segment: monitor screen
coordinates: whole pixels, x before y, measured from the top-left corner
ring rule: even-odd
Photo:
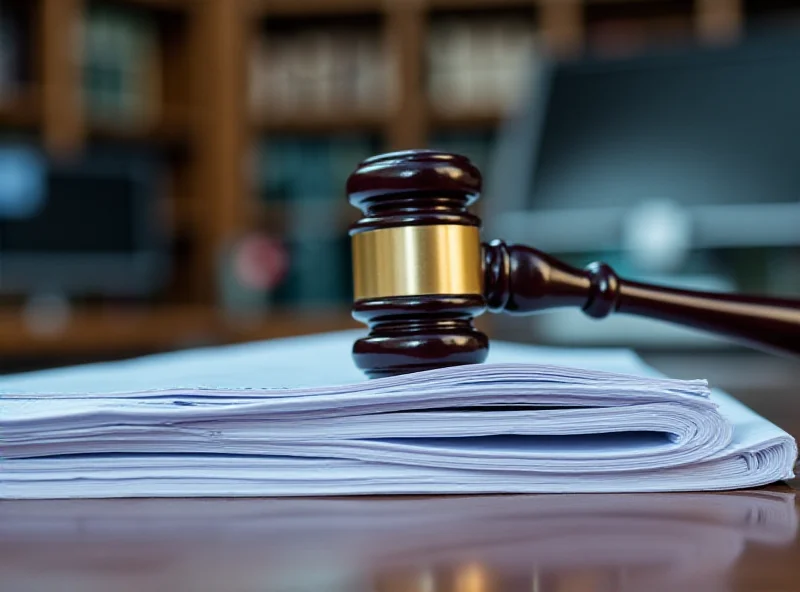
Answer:
[[[160,168],[155,158],[137,151],[111,150],[90,150],[76,160],[52,160],[32,147],[7,145],[0,148],[0,292],[27,295],[41,293],[109,295],[131,296],[148,294],[163,285],[167,260],[164,221],[157,215],[163,211]]]
[[[0,219],[0,252],[7,254],[15,253],[49,253],[54,255],[106,253],[129,253],[140,248],[136,235],[136,181],[126,176],[102,175],[86,177],[56,171],[47,174],[46,194],[40,207],[29,215]]]
[[[781,202],[800,200],[800,167],[796,164],[800,146],[800,76],[794,75],[800,67],[800,36],[787,39],[752,40],[735,47],[697,49],[636,58],[568,63],[554,69],[531,182],[531,205],[538,207],[626,206],[648,199],[672,200],[682,204]]]

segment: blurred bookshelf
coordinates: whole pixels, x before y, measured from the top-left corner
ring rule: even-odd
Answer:
[[[264,338],[357,326],[350,318],[347,228],[357,214],[344,198],[344,179],[359,160],[375,152],[430,146],[469,154],[482,167],[488,166],[496,129],[523,96],[529,75],[535,75],[535,50],[567,59],[587,53],[618,54],[694,39],[714,43],[733,41],[754,23],[799,14],[800,2],[723,0],[19,0],[0,0],[0,133],[31,132],[48,155],[73,155],[95,144],[152,148],[165,170],[164,193],[170,275],[163,287],[144,298],[78,298],[68,319],[52,332],[34,330],[26,320],[24,299],[0,296],[0,355],[93,351],[162,349],[195,342],[211,343]]]

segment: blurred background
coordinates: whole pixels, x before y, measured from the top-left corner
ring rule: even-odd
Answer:
[[[351,284],[348,227],[359,215],[345,200],[344,182],[359,160],[381,151],[430,147],[466,154],[484,171],[486,190],[478,208],[489,237],[529,243],[581,266],[602,258],[628,278],[704,289],[800,296],[800,0],[0,0],[0,373],[174,349],[356,327],[349,315]],[[796,364],[747,351],[690,330],[623,318],[594,322],[568,311],[513,323],[498,317],[480,319],[482,326],[495,337],[560,346],[633,346],[653,364],[674,376],[705,377],[741,396],[791,392],[800,377]]]

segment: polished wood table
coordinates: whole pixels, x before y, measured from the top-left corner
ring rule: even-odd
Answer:
[[[776,486],[761,490],[723,494],[558,495],[367,499],[129,500],[7,502],[0,505],[0,589],[11,591],[151,592],[204,591],[478,592],[513,591],[540,592],[659,591],[800,591],[800,551],[797,501],[791,487]]]
[[[20,501],[0,502],[0,587],[1,591],[246,592],[587,592],[680,590],[684,592],[756,591],[761,592],[800,592],[799,499],[791,482],[754,490],[726,493],[592,495],[533,495],[415,498]],[[792,434],[800,437],[800,392],[788,381],[762,389],[725,387]],[[770,366],[769,377],[778,376]]]

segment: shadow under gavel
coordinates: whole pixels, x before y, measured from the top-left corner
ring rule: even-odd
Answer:
[[[364,216],[351,227],[354,280],[353,317],[369,326],[369,334],[354,344],[353,353],[355,364],[371,378],[485,361],[488,354],[488,337],[473,326],[473,319],[486,311],[516,315],[526,315],[562,307],[578,307],[591,317],[601,319],[615,312],[662,320],[711,332],[758,348],[777,353],[800,354],[800,301],[795,300],[681,290],[624,280],[604,263],[593,263],[579,270],[531,247],[507,244],[498,240],[480,243],[480,219],[466,209],[480,197],[482,175],[466,157],[423,149],[379,155],[363,161],[348,179],[347,187],[350,203],[360,209]]]

